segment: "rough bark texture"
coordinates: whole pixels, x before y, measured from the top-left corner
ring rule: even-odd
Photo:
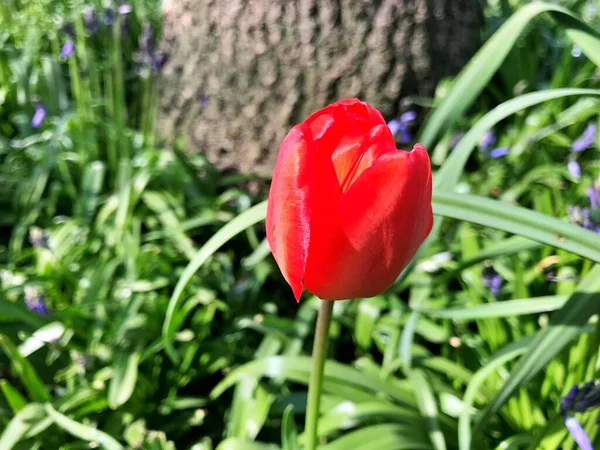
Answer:
[[[159,132],[169,140],[179,136],[187,138],[187,149],[203,151],[218,168],[229,168],[265,175],[270,173],[275,161],[280,142],[291,126],[301,121],[314,111],[340,98],[359,97],[381,110],[387,120],[399,112],[401,98],[408,95],[431,95],[440,78],[457,73],[478,47],[482,19],[480,0],[169,0],[164,7],[165,21],[162,47],[170,56],[163,72]]]

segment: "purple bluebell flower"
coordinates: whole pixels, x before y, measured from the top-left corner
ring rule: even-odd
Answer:
[[[567,417],[565,420],[565,424],[569,432],[577,444],[580,450],[594,450],[592,445],[589,437],[581,425],[578,420],[573,417]]]
[[[581,168],[578,162],[574,160],[570,160],[572,161],[569,161],[567,167],[569,172],[574,178],[578,179],[580,178],[582,173]]]
[[[31,311],[41,316],[48,316],[50,312],[46,304],[46,301],[44,296],[37,288],[26,286],[24,290],[24,300],[27,307]]]
[[[161,72],[168,59],[168,55],[165,53],[161,51],[156,51],[152,56],[150,60],[150,64],[152,68],[155,72]]]
[[[208,107],[209,99],[208,95],[204,94],[201,94],[198,100],[201,106],[201,107],[205,108],[207,105]]]
[[[600,208],[600,188],[599,190],[597,186],[595,186],[588,189],[588,197],[590,201],[590,205],[592,209],[596,209]]]
[[[89,7],[84,10],[83,15],[84,23],[87,30],[90,35],[94,35],[98,32],[100,27],[95,9],[93,7]]]
[[[31,121],[31,126],[36,129],[40,128],[44,121],[47,113],[45,106],[41,103],[38,103]]]
[[[496,139],[496,135],[493,130],[488,130],[482,137],[479,143],[480,147],[482,151],[487,153],[496,142],[497,138]]]
[[[573,413],[583,413],[589,410],[600,406],[600,385],[594,381],[589,381],[581,386],[575,385],[568,392],[561,400],[560,405],[560,414],[564,417],[566,427],[581,450],[593,450],[590,440],[578,420],[568,414]]]
[[[413,141],[413,137],[410,131],[409,127],[415,120],[417,116],[416,112],[412,111],[408,111],[402,114],[401,114],[399,118],[391,120],[388,124],[388,126],[394,137],[399,134],[400,138],[399,143],[403,144],[407,144]]]
[[[393,119],[387,124],[393,136],[395,136],[400,130],[401,124],[400,126],[400,121],[396,119]]]
[[[573,386],[561,400],[560,405],[560,411],[561,415],[566,416],[570,413],[582,413],[595,408],[600,407],[600,384],[594,381],[589,381],[580,386],[578,385]]]
[[[458,144],[464,136],[464,134],[463,132],[459,132],[454,134],[450,143],[450,147],[451,149],[457,146]]]
[[[600,224],[595,223],[591,215],[591,212],[589,208],[583,208],[576,206],[569,206],[567,210],[568,216],[571,222],[581,227],[595,232],[600,233]]]
[[[574,152],[581,152],[593,146],[596,138],[597,128],[596,124],[592,122],[586,128],[583,133],[572,145],[571,150]]]
[[[60,56],[65,57],[69,57],[73,54],[75,46],[73,41],[71,40],[67,40],[64,44],[61,49]]]
[[[494,269],[490,267],[489,269],[484,270],[482,275],[483,281],[484,286],[487,287],[491,295],[495,297],[499,296],[503,281],[501,277]]]
[[[149,23],[145,23],[140,40],[140,58],[143,64],[150,67],[153,71],[158,72],[162,70],[168,59],[168,55],[160,50],[156,51],[153,44],[154,38],[154,34]]]
[[[104,22],[107,26],[111,26],[114,23],[116,16],[115,10],[109,7],[104,10]]]
[[[133,10],[132,6],[128,4],[124,3],[118,7],[118,13],[123,16],[124,15],[126,15],[132,12]]]
[[[407,125],[413,124],[412,123],[416,120],[417,116],[416,112],[411,110],[401,114],[399,121]]]
[[[500,147],[494,149],[489,152],[489,157],[493,159],[496,159],[507,155],[510,154],[510,149],[507,147]]]

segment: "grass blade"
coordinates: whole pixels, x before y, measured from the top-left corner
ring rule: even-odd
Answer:
[[[555,295],[557,296],[545,296],[533,298],[510,300],[505,301],[460,307],[441,309],[425,309],[413,308],[417,311],[424,315],[432,317],[456,320],[473,320],[489,318],[512,317],[522,315],[553,311],[562,307],[568,300],[567,296]]]
[[[114,373],[109,386],[108,393],[108,404],[112,409],[116,409],[128,401],[134,390],[137,380],[139,359],[140,355],[137,351],[128,355],[121,354],[117,356],[113,368]]]
[[[566,28],[567,34],[596,64],[600,64],[600,57],[599,52],[600,42],[595,31],[578,19],[573,13],[559,6],[541,2],[532,2],[522,7],[505,22],[477,53],[456,78],[450,93],[435,109],[431,115],[418,139],[426,148],[431,147],[442,133],[457,120],[479,95],[503,62],[522,32],[535,17],[543,13],[551,13],[552,18]]]
[[[179,357],[176,352],[173,346],[173,336],[175,332],[175,326],[174,315],[176,310],[179,305],[184,290],[192,277],[207,260],[223,245],[236,235],[264,219],[266,214],[266,208],[267,202],[263,201],[245,211],[229,222],[216,233],[201,247],[187,266],[178,281],[169,302],[162,332],[166,352],[173,361],[178,361]]]
[[[107,434],[95,428],[77,422],[62,414],[53,408],[51,404],[46,404],[46,412],[58,426],[68,433],[78,438],[91,443],[96,443],[106,450],[123,450],[124,448],[119,442]]]
[[[484,427],[495,413],[499,410],[513,393],[536,375],[576,337],[581,333],[591,316],[598,313],[598,293],[600,289],[600,265],[596,265],[580,283],[574,293],[563,307],[553,315],[548,326],[536,335],[528,351],[521,359],[518,364],[513,370],[510,377],[504,384],[502,388],[486,408],[479,420],[476,432]]]
[[[12,369],[16,376],[20,379],[32,400],[38,402],[43,402],[50,401],[50,395],[44,384],[38,375],[33,366],[27,359],[23,357],[7,336],[0,335],[0,347],[12,362]]]
[[[582,228],[525,208],[511,205],[504,202],[480,197],[462,194],[444,193],[435,190],[433,199],[434,209],[434,214],[470,222],[501,230],[518,235],[571,252],[600,263],[600,236]]]

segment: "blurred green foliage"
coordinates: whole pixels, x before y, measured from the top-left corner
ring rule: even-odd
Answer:
[[[102,4],[51,0],[0,2],[0,126],[0,450],[105,448],[223,450],[300,449],[316,298],[306,298],[297,306],[269,254],[262,226],[267,180],[218,174],[202,156],[161,147],[154,134],[158,93],[155,69],[145,47],[160,34],[160,5],[155,1],[134,1],[131,12]],[[488,5],[486,44],[457,78],[442,83],[418,138],[430,149],[435,169],[435,229],[416,259],[385,296],[336,303],[319,430],[323,450],[380,449],[574,449],[557,408],[570,387],[598,377],[600,263],[600,235],[567,220],[568,206],[588,207],[587,193],[599,175],[597,134],[583,152],[570,149],[590,124],[599,124],[600,62],[599,18],[590,1],[543,3],[502,0]],[[593,440],[598,435],[596,410],[579,417]],[[41,107],[46,114],[39,127],[31,119]],[[566,168],[569,160],[579,163],[580,176]],[[492,148],[510,149],[496,158]],[[64,46],[72,39],[72,55]]]

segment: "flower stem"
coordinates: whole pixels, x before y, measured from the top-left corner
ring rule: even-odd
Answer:
[[[305,450],[316,450],[317,440],[317,431],[323,375],[324,365],[327,355],[328,339],[333,307],[333,301],[321,300],[320,308],[317,320],[312,356],[313,360],[313,366],[309,383],[305,430],[306,440],[306,445]]]

